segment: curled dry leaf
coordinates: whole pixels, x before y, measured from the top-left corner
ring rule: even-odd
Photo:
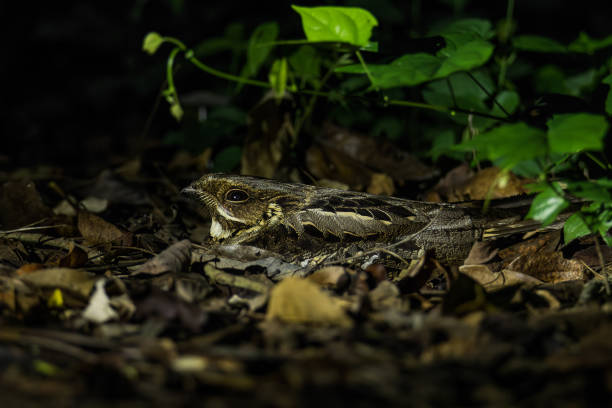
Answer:
[[[507,286],[511,286],[520,284],[533,286],[544,283],[538,279],[523,273],[509,270],[503,270],[499,272],[492,272],[487,265],[464,265],[459,267],[460,272],[468,276],[480,284],[488,291],[494,291]]]
[[[191,257],[191,244],[189,240],[182,240],[172,245],[142,265],[132,272],[132,275],[146,274],[151,275],[157,275],[168,272],[177,272],[181,271],[184,265],[190,261]]]
[[[343,327],[348,327],[352,326],[352,321],[347,315],[339,302],[321,290],[316,284],[309,280],[298,278],[287,278],[276,285],[271,291],[266,318],[269,319],[278,319],[284,322],[320,325],[335,325]]]

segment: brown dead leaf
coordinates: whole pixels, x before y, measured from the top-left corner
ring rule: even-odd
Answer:
[[[271,91],[248,114],[248,134],[245,141],[241,162],[241,174],[272,178],[276,176],[283,159],[287,157],[287,153],[295,138],[295,132],[293,128],[291,115],[293,111],[293,99],[289,96],[283,98],[279,104],[274,95]]]
[[[491,242],[476,241],[473,245],[467,257],[464,261],[464,265],[475,265],[484,264],[492,260],[497,254],[499,250],[493,247]]]
[[[310,280],[290,277],[280,282],[272,289],[266,315],[266,319],[278,319],[284,322],[290,323],[322,325],[335,325],[343,327],[348,327],[352,326],[352,322],[346,314],[339,302],[324,292],[314,283]]]
[[[98,278],[93,274],[82,270],[61,267],[59,268],[51,268],[39,270],[32,272],[21,277],[22,280],[36,286],[44,288],[57,288],[67,290],[83,299],[87,299],[93,287],[95,282]]]
[[[392,178],[386,174],[382,173],[373,173],[371,177],[370,183],[366,191],[371,194],[380,195],[384,195],[391,196],[395,191],[394,183]]]
[[[553,253],[556,249],[560,241],[561,237],[560,231],[554,231],[549,233],[539,234],[523,241],[521,241],[506,248],[501,249],[498,253],[501,259],[505,260],[506,265],[515,259],[520,256],[525,257],[530,257],[537,254],[548,253]]]
[[[37,263],[30,263],[23,265],[18,269],[16,271],[16,275],[19,276],[26,275],[35,271],[46,268],[45,267],[45,265]]]
[[[582,280],[586,279],[584,264],[577,261],[564,259],[562,253],[558,252],[552,253],[540,253],[529,256],[521,256],[517,258],[506,267],[506,270],[521,272],[546,282],[552,283],[556,283],[573,280]]]
[[[498,272],[492,272],[487,265],[464,265],[459,267],[460,272],[468,276],[480,284],[488,291],[495,291],[507,286],[522,284],[531,285],[537,285],[543,283],[542,281],[531,276],[518,272],[509,270],[505,270]]]
[[[182,240],[172,245],[142,265],[132,272],[132,275],[138,275],[142,274],[153,275],[157,275],[168,272],[180,272],[185,264],[189,262],[191,258],[191,244],[189,240]]]
[[[317,141],[324,149],[331,148],[362,165],[388,175],[401,185],[408,181],[419,181],[431,179],[437,175],[437,170],[424,164],[413,155],[400,149],[389,141],[376,138],[326,123],[321,136]]]
[[[70,249],[69,253],[59,260],[59,266],[62,267],[73,268],[77,268],[81,267],[87,263],[88,257],[87,253],[81,248],[73,244],[71,249]]]
[[[317,270],[308,276],[307,279],[315,283],[320,286],[327,288],[331,288],[336,290],[340,290],[347,287],[350,282],[350,274],[356,273],[341,266],[328,266]]]
[[[132,237],[130,233],[122,231],[121,229],[106,221],[102,218],[98,216],[85,211],[79,211],[77,223],[78,230],[85,239],[90,243],[95,245],[100,244],[104,244],[114,242],[118,242],[123,245],[130,246]]]
[[[26,183],[14,181],[9,181],[0,186],[0,225],[6,230],[22,227],[52,216],[52,210],[44,204],[33,182]]]
[[[483,200],[488,197],[493,199],[502,198],[525,194],[526,190],[523,187],[528,181],[520,179],[512,173],[508,173],[505,177],[500,176],[500,169],[496,167],[490,167],[474,173],[467,164],[462,164],[448,172],[426,195],[426,200],[437,202],[443,201],[448,202],[453,202],[475,200]],[[495,186],[489,197],[489,191],[495,183]]]
[[[348,186],[354,190],[363,190],[370,183],[373,172],[366,167],[358,163],[353,159],[331,147],[324,147],[314,144],[306,151],[306,166],[311,174],[320,180],[334,180]]]

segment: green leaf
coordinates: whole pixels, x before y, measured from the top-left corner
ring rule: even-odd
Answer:
[[[163,37],[156,32],[149,32],[145,37],[143,41],[142,49],[150,55],[152,55],[156,52],[159,47],[163,42]]]
[[[598,180],[587,181],[571,182],[567,184],[568,191],[573,195],[577,197],[593,201],[604,202],[612,202],[612,194],[611,190],[612,186],[612,180],[606,179],[596,179]]]
[[[561,211],[569,206],[568,201],[558,194],[553,187],[550,186],[535,197],[526,218],[540,221],[545,226],[553,222]]]
[[[215,156],[213,168],[212,170],[215,172],[228,172],[234,169],[239,165],[241,158],[241,146],[229,146],[221,151]]]
[[[600,49],[612,46],[612,35],[600,40],[593,39],[585,33],[581,32],[576,40],[568,45],[568,49],[573,52],[592,54]]]
[[[566,244],[577,238],[590,234],[592,232],[589,227],[585,222],[581,213],[577,213],[572,215],[566,220],[563,231],[564,233],[564,240]]]
[[[370,39],[373,27],[377,26],[378,22],[374,16],[369,12],[361,8],[349,7],[303,7],[292,5],[291,7],[301,16],[303,29],[308,40],[312,42],[342,42],[361,47],[367,46]]]
[[[606,77],[601,81],[604,83],[610,85],[610,89],[608,92],[607,97],[605,103],[605,110],[608,115],[612,115],[612,74]]]
[[[288,60],[294,74],[301,79],[309,81],[314,84],[319,82],[321,62],[321,58],[314,47],[308,45],[304,45],[291,55]]]
[[[467,141],[455,146],[455,150],[470,152],[475,150],[486,159],[493,161],[499,166],[505,169],[510,169],[514,166],[524,161],[533,159],[539,156],[545,155],[547,151],[545,133],[539,129],[527,126],[524,122],[514,124],[505,124],[478,135],[471,140]]]
[[[534,35],[522,35],[514,38],[512,42],[513,42],[514,47],[520,50],[537,52],[548,53],[563,53],[567,52],[567,47],[560,43],[552,39],[546,37]]]
[[[551,151],[558,153],[576,153],[585,150],[593,150],[600,151],[603,147],[603,140],[608,128],[608,124],[604,116],[586,113],[576,113],[574,114],[562,114],[553,116],[553,118],[547,122],[548,130],[548,140]]]
[[[368,64],[368,69],[374,79],[374,86],[384,89],[402,86],[413,86],[430,80],[435,78],[435,74],[440,67],[440,62],[438,58],[429,54],[423,53],[407,54],[386,65]],[[365,72],[361,64],[356,64],[337,68],[335,72],[359,74],[364,74]]]
[[[242,73],[245,76],[255,76],[266,59],[274,47],[271,43],[276,40],[279,32],[279,28],[277,22],[268,22],[260,25],[254,30],[248,42],[247,51],[247,61]]]
[[[287,59],[283,58],[274,61],[269,74],[269,81],[277,99],[283,96],[287,88],[287,80],[288,76]]]
[[[487,20],[470,19],[457,21],[441,31],[433,33],[444,37],[447,45],[434,56],[426,53],[406,54],[388,64],[368,64],[368,68],[374,80],[373,86],[384,89],[402,86],[412,86],[435,79],[446,77],[453,73],[460,71],[467,71],[482,65],[489,60],[495,47],[485,39],[491,36],[490,24]],[[363,67],[358,64],[337,68],[336,72],[359,74],[365,74]]]

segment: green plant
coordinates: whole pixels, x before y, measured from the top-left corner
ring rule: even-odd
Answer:
[[[488,161],[503,169],[497,181],[503,184],[510,171],[536,179],[531,190],[537,193],[528,216],[548,225],[576,196],[585,201],[583,209],[568,219],[564,229],[566,242],[589,233],[599,233],[607,244],[611,244],[612,211],[610,165],[603,155],[604,139],[609,130],[609,118],[612,113],[612,58],[593,58],[598,64],[570,76],[560,67],[552,64],[536,66],[536,90],[541,94],[558,93],[579,97],[592,93],[595,88],[607,87],[607,97],[603,106],[570,109],[554,109],[533,119],[520,110],[523,98],[513,79],[513,70],[536,54],[571,54],[596,55],[612,45],[612,36],[597,40],[582,32],[575,41],[567,46],[547,37],[528,35],[513,36],[513,1],[509,0],[507,15],[496,31],[490,21],[483,19],[462,19],[430,30],[426,37],[441,39],[438,48],[404,54],[387,63],[367,63],[363,53],[377,52],[377,44],[371,41],[372,30],[379,22],[370,12],[360,8],[334,7],[291,7],[300,15],[306,40],[277,41],[279,29],[277,23],[265,23],[256,28],[248,42],[245,65],[240,75],[231,75],[206,65],[180,40],[150,32],[144,40],[143,49],[153,55],[164,42],[174,45],[167,60],[167,88],[164,93],[173,116],[180,120],[183,112],[173,78],[175,58],[180,54],[189,62],[205,72],[244,85],[273,89],[278,96],[288,92],[306,96],[294,126],[297,135],[314,109],[318,98],[323,97],[341,104],[349,104],[352,98],[357,97],[387,106],[402,106],[436,112],[447,122],[447,127],[432,128],[433,140],[432,156],[471,157],[473,163]],[[419,90],[420,101],[392,97],[397,89],[413,88]],[[276,47],[294,47],[291,54],[271,60]],[[269,61],[268,82],[255,79]],[[463,128],[460,142],[449,130],[457,125]],[[546,111],[550,106],[535,104],[532,112]],[[593,163],[601,176],[591,178],[589,170]],[[343,79],[338,86],[328,87],[331,77]]]

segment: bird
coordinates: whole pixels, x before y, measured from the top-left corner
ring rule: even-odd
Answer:
[[[195,203],[203,210],[207,210],[211,218],[210,236],[213,244],[254,246],[278,254],[285,260],[305,265],[324,261],[345,259],[374,252],[378,249],[386,253],[390,252],[402,259],[417,259],[428,252],[438,260],[450,265],[459,265],[466,258],[473,244],[478,241],[489,241],[515,234],[539,229],[541,225],[539,221],[523,219],[528,208],[524,205],[517,208],[493,208],[485,213],[475,203],[435,203],[287,182],[249,176],[215,173],[204,175],[180,192]],[[546,229],[559,229],[563,223],[555,222]]]

